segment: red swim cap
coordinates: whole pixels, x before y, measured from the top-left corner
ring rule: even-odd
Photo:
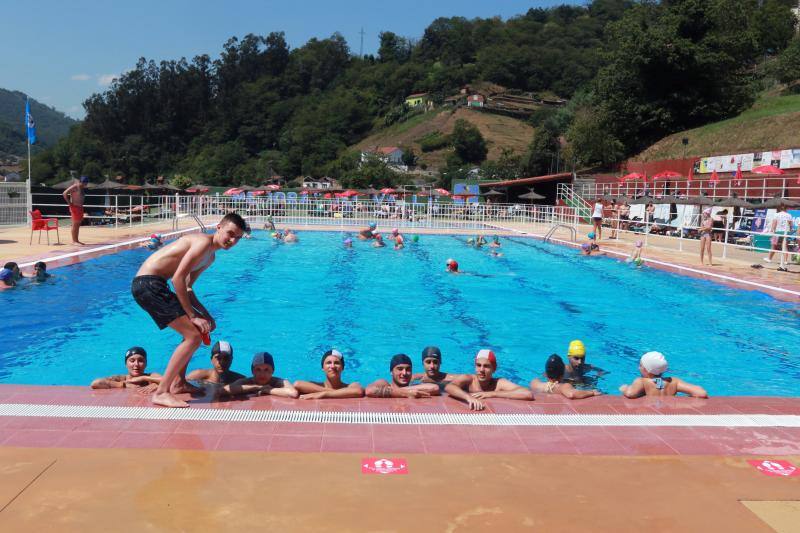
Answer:
[[[497,362],[496,357],[493,351],[488,349],[481,349],[476,355],[475,359],[485,358],[488,359],[491,364],[496,368],[497,366]]]
[[[459,266],[457,262],[458,261],[452,260],[448,265],[448,269],[451,271],[457,271]]]

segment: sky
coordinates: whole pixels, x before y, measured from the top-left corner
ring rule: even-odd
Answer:
[[[391,31],[404,37],[419,38],[430,23],[438,17],[463,16],[468,18],[500,16],[505,19],[524,13],[532,7],[547,7],[560,4],[584,4],[574,0],[499,0],[493,3],[482,0],[408,0],[401,2],[354,0],[296,0],[292,1],[256,0],[159,0],[114,1],[86,0],[37,0],[33,2],[1,0],[3,51],[0,55],[0,88],[19,91],[74,118],[84,118],[82,102],[93,93],[104,91],[115,77],[135,65],[139,57],[161,61],[207,54],[213,59],[218,57],[224,43],[232,36],[241,37],[249,33],[265,35],[273,31],[284,31],[290,48],[300,47],[312,37],[325,38],[338,31],[345,37],[353,53],[359,53],[361,27],[364,31],[364,54],[377,53],[380,31]]]

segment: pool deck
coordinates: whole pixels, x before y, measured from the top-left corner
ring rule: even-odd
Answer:
[[[582,528],[592,531],[795,531],[800,515],[800,476],[768,477],[747,461],[786,461],[800,468],[800,427],[711,427],[517,426],[491,427],[472,425],[229,422],[212,419],[233,412],[275,411],[467,414],[466,406],[446,397],[413,401],[374,399],[302,401],[261,397],[221,404],[193,398],[190,410],[149,409],[149,398],[132,390],[92,391],[87,387],[1,386],[0,409],[48,407],[54,416],[0,416],[0,522],[8,532],[49,525],[61,531],[112,530],[238,530],[242,527],[281,527],[288,531],[484,531],[491,527],[514,531],[558,531]],[[558,396],[540,395],[533,403],[491,399],[486,415],[503,414],[559,416],[608,414],[665,417],[676,415],[800,415],[800,398],[723,397],[699,400],[685,398],[631,400],[609,396],[571,402]],[[160,420],[113,417],[83,409],[108,407],[171,413],[203,412],[204,420]],[[387,458],[406,468],[400,476],[363,473],[374,458]]]

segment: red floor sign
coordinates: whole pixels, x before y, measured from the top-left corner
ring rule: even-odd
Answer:
[[[407,461],[403,458],[393,458],[367,457],[362,460],[362,474],[407,474],[408,470]]]
[[[770,476],[783,477],[800,476],[800,469],[788,461],[778,460],[750,460],[747,462],[766,475]]]

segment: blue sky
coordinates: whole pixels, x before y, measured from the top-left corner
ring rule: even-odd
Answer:
[[[277,1],[143,0],[128,1],[70,0],[39,0],[32,2],[2,0],[0,6],[3,17],[3,52],[0,56],[0,88],[20,91],[75,118],[83,118],[82,102],[93,93],[104,90],[114,76],[132,67],[141,56],[158,61],[207,54],[216,59],[227,38],[252,33],[265,35],[272,31],[284,31],[290,47],[300,47],[311,37],[326,37],[337,31],[345,37],[354,53],[359,51],[359,31],[364,28],[364,53],[376,53],[379,31],[392,31],[402,36],[419,38],[431,21],[440,16],[490,17],[499,16],[505,18],[524,13],[531,7],[544,7],[566,3],[584,3],[571,0],[501,0],[494,2],[471,0],[409,0],[402,2],[351,0],[330,1],[316,0]]]

